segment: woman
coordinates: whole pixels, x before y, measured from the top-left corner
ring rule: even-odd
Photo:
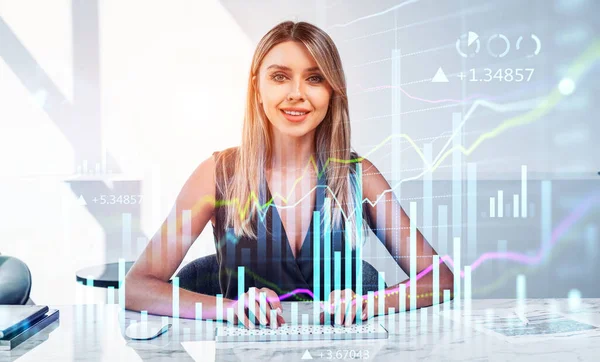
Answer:
[[[337,309],[347,312],[334,314],[335,324],[352,324],[358,317],[364,320],[370,307],[378,314],[378,301],[372,306],[359,295],[361,268],[356,262],[366,227],[385,230],[377,234],[403,271],[410,273],[409,227],[410,221],[390,191],[391,187],[373,164],[351,152],[349,115],[344,72],[336,46],[324,31],[308,23],[287,21],[277,25],[261,39],[254,54],[249,78],[246,112],[241,146],[215,153],[198,166],[180,192],[170,219],[178,221],[174,227],[165,222],[126,276],[126,308],[162,315],[172,315],[172,286],[168,283],[193,242],[210,220],[214,229],[224,309],[233,308],[235,319],[251,329],[258,321],[248,310],[256,310],[259,318],[275,327],[282,322],[280,298],[284,292],[291,300],[325,300],[333,302],[322,314],[322,321]],[[217,315],[217,298],[181,289],[179,315],[185,318],[195,318],[195,303],[203,303],[202,319],[214,319]],[[416,288],[408,286],[405,294],[418,293],[417,307],[432,305],[432,272],[420,278]],[[431,265],[435,252],[418,231],[416,238],[416,271],[421,271]],[[443,262],[440,266],[440,292],[453,286],[452,273]],[[384,314],[390,306],[399,311],[398,294],[385,292]],[[264,310],[260,310],[260,292],[268,301]],[[278,310],[277,320],[271,321],[271,310]],[[372,207],[376,200],[385,207]]]

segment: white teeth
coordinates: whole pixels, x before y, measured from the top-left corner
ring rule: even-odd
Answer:
[[[299,115],[303,115],[307,113],[308,112],[304,112],[290,111],[286,111],[284,110],[285,113],[290,115],[294,115],[298,116]]]

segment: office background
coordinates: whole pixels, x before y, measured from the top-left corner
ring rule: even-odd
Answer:
[[[101,289],[91,293],[75,283],[75,271],[88,266],[135,258],[168,214],[180,189],[194,168],[214,151],[239,144],[249,66],[256,42],[274,25],[287,19],[309,21],[329,32],[339,48],[347,77],[354,147],[362,155],[367,155],[389,180],[407,213],[411,202],[416,202],[418,226],[440,254],[455,258],[453,240],[460,237],[461,264],[473,266],[473,298],[514,298],[516,275],[526,275],[528,297],[600,297],[594,283],[600,251],[600,158],[598,108],[598,3],[592,0],[478,1],[453,0],[363,1],[165,1],[1,0],[0,5],[0,214],[0,253],[18,257],[29,265],[33,279],[32,300],[45,304],[69,304],[74,300],[101,303],[107,300]],[[388,285],[407,278],[372,234],[366,245],[366,259],[384,273]],[[216,251],[208,225],[181,264]]]

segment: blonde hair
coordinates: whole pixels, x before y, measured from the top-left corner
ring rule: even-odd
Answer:
[[[315,144],[318,160],[325,169],[328,191],[325,196],[331,198],[331,220],[337,227],[344,227],[342,209],[346,217],[346,222],[353,231],[357,230],[358,222],[362,221],[362,195],[357,195],[354,168],[349,161],[351,156],[349,112],[345,78],[339,53],[334,43],[327,33],[310,23],[286,21],[275,26],[259,42],[255,51],[250,70],[242,139],[237,156],[232,159],[220,153],[223,175],[227,175],[226,168],[234,166],[235,176],[221,186],[217,184],[225,198],[227,208],[225,226],[233,228],[234,235],[256,238],[256,231],[252,228],[256,223],[257,212],[270,205],[269,199],[267,205],[261,206],[258,195],[266,190],[266,167],[271,160],[272,146],[269,129],[270,125],[259,104],[257,84],[253,83],[253,77],[258,76],[259,68],[264,57],[274,46],[286,41],[301,42],[313,57],[333,91],[327,113],[315,131]],[[354,250],[358,233],[352,231],[351,243]],[[353,212],[358,201],[360,205],[360,213]],[[363,221],[362,236],[366,229]]]

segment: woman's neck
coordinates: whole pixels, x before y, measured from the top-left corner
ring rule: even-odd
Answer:
[[[315,130],[301,137],[293,137],[288,135],[284,135],[275,131],[273,134],[273,143],[271,168],[276,170],[285,171],[299,171],[305,168],[310,160],[311,156],[315,157],[315,149],[314,140]]]

